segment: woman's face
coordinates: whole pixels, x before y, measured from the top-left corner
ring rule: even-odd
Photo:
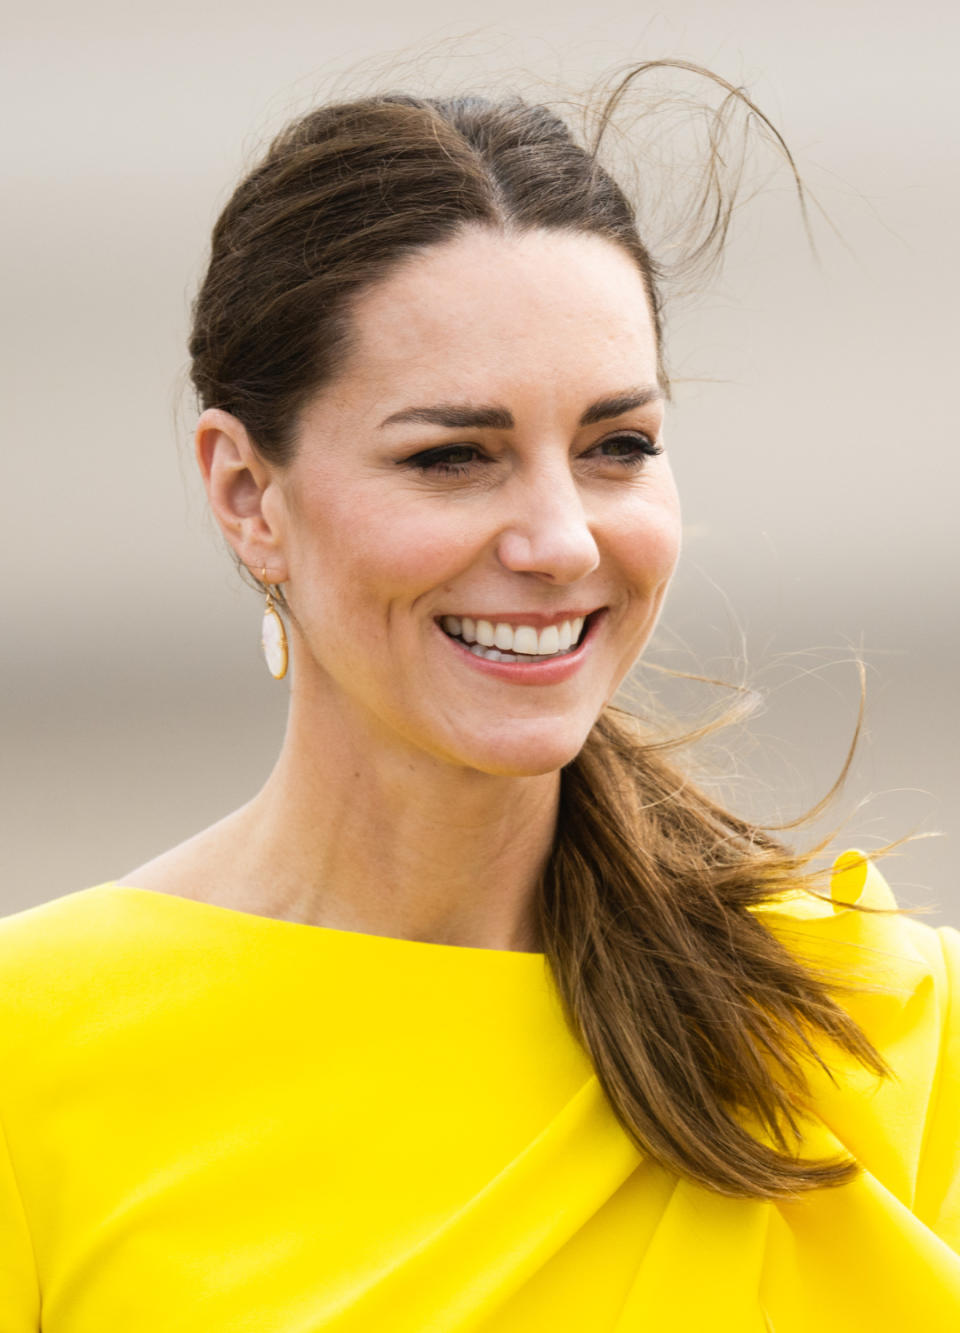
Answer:
[[[360,298],[354,308],[357,343],[338,379],[316,396],[302,417],[294,460],[275,473],[262,502],[278,537],[270,577],[282,583],[292,613],[295,686],[330,704],[365,743],[409,746],[452,765],[498,774],[531,775],[555,770],[572,759],[651,634],[677,558],[680,535],[678,500],[663,446],[655,335],[641,277],[627,253],[599,237],[543,231],[508,237],[477,227],[415,256]],[[496,661],[476,651],[491,634],[509,659]],[[581,617],[587,618],[580,648],[568,649]]]

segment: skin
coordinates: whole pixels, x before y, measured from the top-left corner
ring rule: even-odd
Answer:
[[[577,755],[598,715],[639,655],[653,628],[680,550],[680,510],[667,457],[641,453],[638,439],[662,445],[662,399],[588,426],[577,423],[596,399],[656,382],[657,345],[642,280],[629,254],[599,237],[540,231],[512,236],[474,227],[415,256],[355,303],[356,346],[335,382],[317,394],[301,417],[294,460],[282,468],[266,463],[237,419],[215,408],[202,413],[196,432],[197,457],[213,512],[240,560],[286,593],[292,673],[288,726],[278,762],[263,788],[247,805],[180,846],[125,876],[122,882],[308,924],[469,947],[536,950],[533,895],[555,831],[560,768]],[[565,681],[535,686],[514,684],[477,670],[437,628],[442,614],[554,612],[608,607],[581,668]],[[379,423],[403,408],[452,402],[502,405],[515,420],[510,430]],[[458,476],[419,471],[407,461],[427,449],[457,445]]]

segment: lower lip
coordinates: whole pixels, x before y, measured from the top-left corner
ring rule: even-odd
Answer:
[[[591,651],[592,645],[600,626],[606,615],[606,607],[592,615],[582,640],[574,651],[562,656],[528,664],[513,662],[495,662],[472,653],[464,643],[449,636],[437,624],[437,631],[451,648],[472,667],[486,675],[508,682],[527,685],[547,685],[564,681],[574,675]]]

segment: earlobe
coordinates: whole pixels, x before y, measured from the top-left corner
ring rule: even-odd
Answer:
[[[195,436],[196,456],[211,508],[226,538],[244,565],[255,570],[269,564],[274,583],[284,582],[284,576],[278,573],[278,562],[283,563],[275,517],[271,520],[263,503],[265,494],[272,483],[272,471],[255,447],[242,421],[221,409],[205,409],[198,421]]]

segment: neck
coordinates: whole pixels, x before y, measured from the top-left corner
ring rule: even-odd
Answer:
[[[293,696],[286,739],[277,764],[261,792],[230,819],[229,839],[232,880],[241,906],[318,925],[408,939],[481,948],[538,951],[534,909],[536,885],[553,841],[559,791],[559,773],[522,777],[487,774],[424,753],[396,739],[372,738],[340,715],[311,718]]]

